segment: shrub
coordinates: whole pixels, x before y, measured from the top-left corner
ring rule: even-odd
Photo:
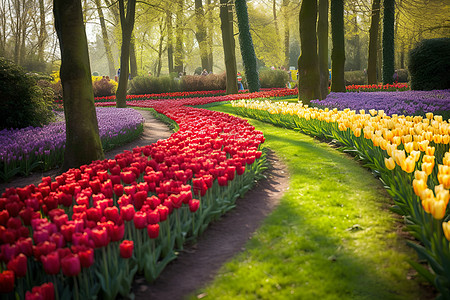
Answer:
[[[363,70],[359,70],[355,71],[345,71],[344,76],[346,85],[364,85],[366,82],[366,75]]]
[[[398,78],[398,82],[401,83],[407,83],[409,80],[409,73],[407,69],[399,69],[397,70]]]
[[[109,79],[109,77],[103,77],[105,78],[99,77],[101,78],[93,78],[93,88],[94,96],[97,97],[102,97],[114,95],[117,89],[118,84],[114,81]]]
[[[30,126],[41,126],[50,122],[54,117],[52,110],[52,101],[50,92],[46,87],[40,88],[35,80],[31,75],[27,75],[22,68],[0,57],[0,82],[3,82],[0,86],[0,99],[2,108],[0,112],[0,128],[22,128]]]
[[[179,85],[179,81],[175,80],[170,76],[164,76],[158,77],[145,75],[143,76],[138,76],[132,79],[129,83],[129,94],[143,94],[160,93],[173,92],[180,91]]]
[[[423,90],[446,89],[450,88],[450,78],[449,74],[450,66],[450,38],[440,38],[438,39],[433,39],[423,40],[417,47],[410,51],[409,56],[409,70],[411,77],[411,90]]]
[[[205,76],[203,75],[187,75],[182,77],[180,83],[182,91],[201,91],[222,90],[226,90],[226,73],[221,74],[209,74]]]
[[[282,88],[286,87],[286,84],[289,80],[289,75],[287,71],[281,70],[264,69],[260,69],[259,72],[259,77],[261,88]]]

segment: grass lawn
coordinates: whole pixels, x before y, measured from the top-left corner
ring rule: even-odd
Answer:
[[[403,235],[398,233],[401,223],[388,209],[392,201],[378,180],[355,160],[324,143],[298,132],[277,127],[254,120],[249,120],[257,129],[263,131],[266,138],[265,146],[273,150],[288,167],[290,174],[290,186],[277,208],[265,221],[240,254],[223,266],[213,282],[192,296],[192,300],[202,293],[205,299],[426,299],[432,296],[431,288],[418,278],[407,263],[407,259],[416,259],[416,253],[406,245]],[[231,105],[227,104],[214,107],[211,109],[233,113]]]

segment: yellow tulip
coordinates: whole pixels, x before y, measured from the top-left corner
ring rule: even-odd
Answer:
[[[421,152],[419,151],[413,150],[412,152],[411,150],[410,156],[412,156],[414,158],[415,162],[418,162],[420,158]]]
[[[445,144],[449,144],[450,140],[450,136],[446,134],[447,135],[443,135],[442,138],[442,143]]]
[[[401,165],[402,170],[408,173],[412,173],[415,169],[415,161],[413,157],[409,156],[404,160],[403,161]]]
[[[437,193],[436,194],[436,199],[439,201],[443,201],[447,207],[448,201],[449,203],[450,195],[449,190],[448,190],[443,187],[444,188]]]
[[[433,119],[433,113],[429,112],[430,113],[426,113],[426,118],[429,119]]]
[[[434,118],[434,120],[440,123],[443,121],[443,117],[440,115],[435,115]]]
[[[427,147],[425,153],[426,151],[426,154],[430,156],[434,156],[435,151],[435,147]]]
[[[450,241],[450,226],[449,222],[443,222],[442,225],[444,234],[446,238],[446,239]]]
[[[419,180],[421,179],[426,181],[428,176],[426,173],[427,172],[416,170],[414,174],[415,175],[415,179]]]
[[[439,134],[435,134],[433,137],[433,142],[437,144],[442,142],[442,135]]]
[[[434,165],[432,163],[424,162],[422,164],[422,171],[426,172],[428,176],[429,175],[433,172],[433,169]]]
[[[435,156],[425,154],[424,156],[423,154],[422,162],[426,162],[433,163],[433,166],[435,161]]]
[[[412,142],[407,142],[409,143],[405,143],[404,146],[405,150],[407,153],[411,153],[414,149],[414,143]]]
[[[395,163],[394,159],[391,157],[387,158],[384,158],[386,168],[390,170],[393,170],[394,169],[396,164]]]
[[[430,197],[424,197],[426,198],[422,199],[422,206],[425,211],[425,212],[430,213],[431,213],[431,208],[432,202],[435,202],[433,201],[435,200]],[[426,193],[424,190],[423,194]]]
[[[413,185],[414,193],[418,196],[422,195],[421,194],[427,187],[426,181],[422,179],[414,179],[413,181]]]
[[[446,206],[447,206],[443,200],[437,200],[433,201],[429,201],[431,202],[430,209],[431,213],[435,219],[439,220],[443,218],[445,216]]]
[[[429,140],[424,140],[418,143],[419,147],[419,150],[423,152],[425,152],[429,144]]]

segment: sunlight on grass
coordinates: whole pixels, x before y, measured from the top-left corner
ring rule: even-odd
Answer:
[[[263,225],[247,244],[246,249],[221,269],[214,282],[192,296],[204,293],[206,299],[408,299],[422,299],[426,297],[420,287],[421,279],[406,279],[412,270],[405,259],[416,259],[415,254],[396,233],[398,225],[394,216],[388,209],[392,201],[378,180],[351,158],[326,144],[294,131],[276,127],[251,119],[253,125],[264,132],[266,139],[265,146],[271,148],[290,169],[290,186],[276,210],[266,219]],[[228,105],[213,108],[225,112],[232,112],[232,108]]]

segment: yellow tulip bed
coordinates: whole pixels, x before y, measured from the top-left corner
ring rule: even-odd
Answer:
[[[300,103],[274,102],[267,100],[242,100],[231,102],[238,114],[296,130],[324,139],[333,140],[344,150],[352,153],[363,161],[383,183],[395,202],[392,210],[404,217],[407,229],[419,242],[408,242],[418,253],[419,259],[428,261],[426,265],[411,261],[412,266],[422,275],[436,286],[444,299],[450,298],[450,214],[447,208],[450,197],[450,154],[449,150],[450,134],[450,124],[440,116],[427,113],[425,117],[396,115],[388,116],[382,110],[358,111],[347,109],[343,110],[309,107]]]

